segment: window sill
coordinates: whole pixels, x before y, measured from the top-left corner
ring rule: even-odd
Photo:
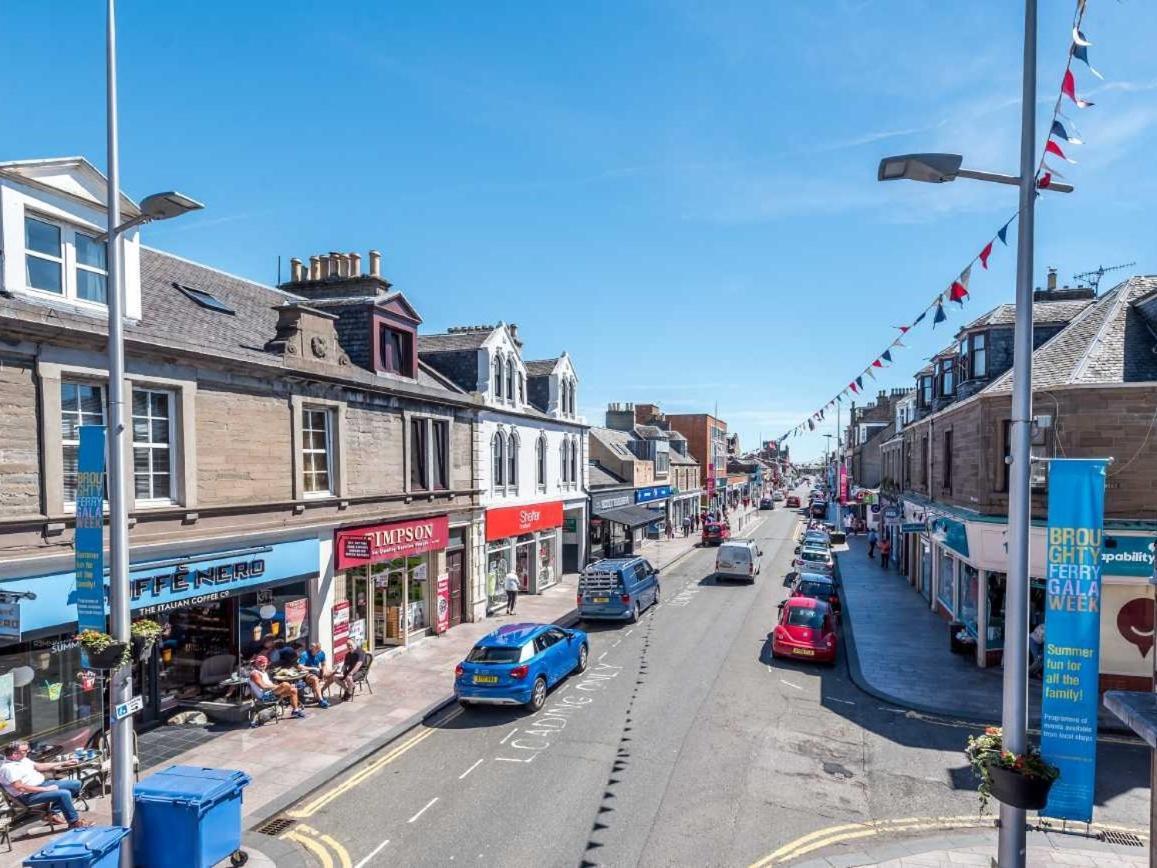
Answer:
[[[108,308],[106,303],[92,301],[50,291],[25,286],[23,287],[14,287],[11,292],[28,300],[43,303],[47,302],[54,307],[66,307],[77,313],[94,314],[107,318]]]
[[[331,491],[327,492],[307,492],[302,495],[301,500],[308,501],[318,501],[330,499],[336,499],[338,495]]]

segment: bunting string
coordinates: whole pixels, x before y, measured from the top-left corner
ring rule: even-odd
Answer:
[[[970,294],[968,289],[973,264],[979,262],[983,270],[988,270],[995,243],[999,241],[1002,247],[1008,247],[1007,230],[1021,216],[1019,208],[999,228],[945,290],[939,291],[909,324],[895,326],[899,334],[830,400],[798,424],[786,431],[779,439],[783,441],[807,431],[814,431],[817,423],[823,421],[826,411],[839,404],[847,397],[860,394],[864,388],[864,376],[875,379],[875,370],[887,367],[893,363],[892,350],[906,347],[900,339],[932,313],[932,329],[948,319],[944,302],[956,302],[962,309]],[[1051,155],[1070,164],[1076,164],[1059,144],[1078,146],[1084,143],[1074,122],[1060,110],[1067,98],[1077,109],[1086,109],[1095,105],[1078,94],[1076,77],[1072,69],[1074,59],[1081,61],[1096,78],[1103,79],[1103,75],[1090,64],[1088,50],[1093,44],[1081,29],[1086,8],[1086,0],[1077,0],[1074,12],[1070,46],[1051,120],[1034,177],[1038,191],[1049,189],[1053,180],[1063,178],[1045,159]]]

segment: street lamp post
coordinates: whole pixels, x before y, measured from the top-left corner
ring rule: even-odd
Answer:
[[[1037,0],[1025,0],[1020,160],[1018,177],[960,169],[961,157],[950,154],[920,154],[886,158],[879,165],[878,180],[907,179],[938,183],[961,177],[1019,186],[1019,203],[1012,405],[1011,409],[1008,534],[1008,580],[1006,588],[1002,715],[1004,748],[1019,754],[1026,751],[1028,712],[1028,625],[1030,502],[1030,445],[1032,410],[1033,295],[1032,287],[1036,182],[1035,120],[1036,84]],[[1026,860],[1025,810],[1001,804],[998,852],[999,868],[1023,868]],[[1050,183],[1049,190],[1072,193],[1072,186]]]
[[[108,346],[108,477],[111,633],[115,641],[130,642],[128,514],[126,484],[126,459],[127,455],[124,346],[123,233],[129,229],[151,221],[168,219],[204,207],[198,202],[175,192],[154,194],[141,201],[139,215],[122,224],[120,218],[119,149],[117,109],[115,0],[107,0],[106,39],[107,112],[107,206]],[[134,761],[132,716],[117,719],[114,709],[132,698],[131,666],[121,666],[111,672],[109,698],[112,824],[129,827],[132,821]],[[120,864],[131,865],[131,848],[123,847]]]

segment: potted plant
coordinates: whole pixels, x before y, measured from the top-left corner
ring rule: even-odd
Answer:
[[[1060,774],[1060,770],[1045,760],[1037,747],[1031,745],[1025,753],[1019,754],[1004,749],[1001,727],[987,727],[982,735],[969,737],[965,753],[979,781],[978,793],[981,813],[986,810],[990,797],[1002,803],[1025,810],[1042,810],[1046,805],[1050,788]]]
[[[132,622],[131,627],[132,650],[135,657],[140,660],[146,660],[151,653],[153,646],[163,631],[163,627],[154,620],[143,618]]]
[[[100,669],[113,669],[130,662],[129,649],[129,644],[124,642],[117,642],[108,634],[98,630],[89,629],[79,632],[76,638],[87,660],[84,664],[87,668]]]

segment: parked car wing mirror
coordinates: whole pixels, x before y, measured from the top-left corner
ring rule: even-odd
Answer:
[[[794,554],[798,554],[802,551],[800,546],[796,546],[794,550]]]

